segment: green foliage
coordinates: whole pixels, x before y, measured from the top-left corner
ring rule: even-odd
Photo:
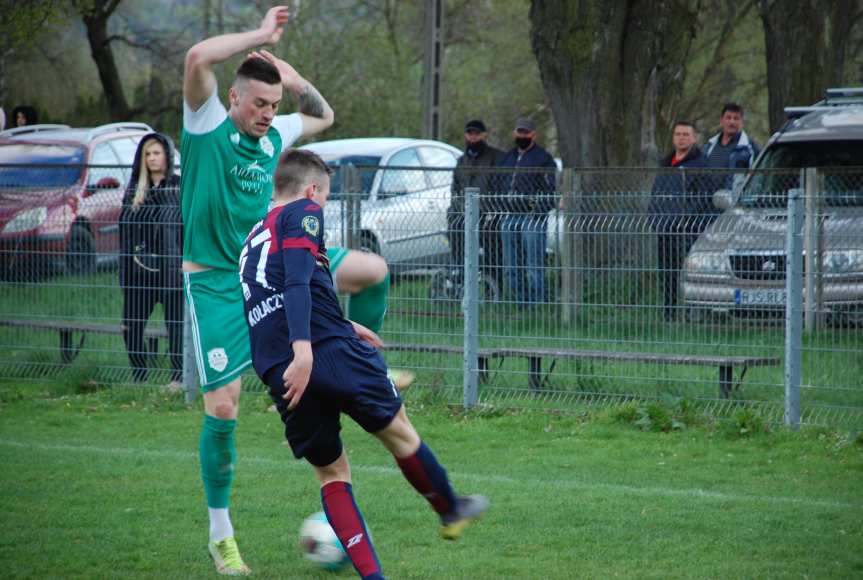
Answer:
[[[748,407],[738,411],[731,416],[730,420],[723,424],[723,430],[729,436],[735,438],[750,438],[759,436],[770,432],[770,423],[754,409]]]
[[[609,413],[612,419],[620,423],[632,425],[643,431],[660,432],[668,432],[682,430],[705,423],[704,417],[691,402],[684,398],[664,394],[660,400],[643,402],[639,401],[634,401],[620,405],[612,409]]]

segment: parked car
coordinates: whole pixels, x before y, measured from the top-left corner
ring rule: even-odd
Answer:
[[[820,223],[823,256],[822,287],[822,307],[845,323],[863,326],[863,89],[828,90],[826,99],[811,107],[790,108],[786,110],[792,118],[771,138],[741,187],[735,191],[721,190],[714,194],[714,205],[725,211],[696,241],[686,259],[682,285],[685,304],[693,309],[734,314],[781,315],[786,305],[786,268],[787,196],[790,189],[802,188],[799,172],[786,170],[807,167],[817,167],[822,185],[820,196],[823,201]]]
[[[358,138],[311,143],[302,147],[318,154],[337,172],[332,176],[330,200],[325,209],[326,244],[333,246],[345,246],[349,225],[350,199],[358,200],[359,217],[353,230],[356,236],[355,247],[378,253],[386,259],[394,271],[417,269],[446,261],[449,255],[446,214],[450,201],[452,171],[461,152],[454,147],[438,141],[404,138]],[[345,168],[348,164],[357,167],[359,179],[357,185],[347,192]]]
[[[118,221],[125,186],[128,181],[135,152],[140,139],[153,130],[144,123],[115,123],[93,128],[73,128],[63,125],[34,125],[0,132],[0,273],[39,273],[46,270],[79,274],[93,271],[100,264],[117,260],[119,248]]]

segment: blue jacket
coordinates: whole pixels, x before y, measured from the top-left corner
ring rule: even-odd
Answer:
[[[552,156],[544,149],[535,144],[520,156],[518,148],[514,148],[506,153],[499,165],[501,169],[494,184],[494,189],[500,194],[497,211],[524,214],[546,214],[556,206],[555,182],[557,166]]]
[[[745,131],[741,131],[736,145],[730,153],[727,165],[719,168],[736,169],[746,169],[751,168],[760,151],[758,145],[748,135]],[[741,172],[727,174],[724,179],[718,174],[714,174],[711,185],[713,190],[723,189],[732,189],[743,180],[744,176]],[[703,155],[709,167],[715,167],[709,164],[709,158],[711,153],[721,137],[722,133],[720,132],[707,141]]]
[[[745,131],[741,131],[737,144],[730,154],[727,167],[731,169],[750,168],[754,162],[760,151],[760,149],[755,141],[751,140]],[[709,158],[712,151],[719,141],[722,133],[720,132],[708,140],[705,150],[703,154],[705,159]]]
[[[718,212],[712,203],[712,191],[707,174],[696,169],[708,167],[706,158],[697,147],[693,147],[684,159],[671,169],[659,172],[654,180],[648,212],[652,229],[656,231],[701,231],[703,225],[710,222]],[[672,168],[671,162],[674,155],[673,151],[660,162],[660,168]]]

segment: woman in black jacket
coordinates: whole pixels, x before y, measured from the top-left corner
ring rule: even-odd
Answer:
[[[126,191],[119,220],[121,252],[120,259],[120,285],[123,292],[123,335],[132,369],[134,381],[145,381],[148,374],[147,361],[156,354],[156,340],[145,345],[144,330],[156,303],[162,303],[169,340],[169,349],[172,371],[170,387],[178,390],[182,376],[182,349],[183,297],[181,268],[182,258],[182,223],[179,193],[180,178],[174,172],[174,148],[169,138],[159,133],[150,133],[142,139],[136,152],[131,178]]]

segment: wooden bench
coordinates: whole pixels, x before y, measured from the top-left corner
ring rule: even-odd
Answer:
[[[6,319],[0,321],[0,325],[7,326],[55,331],[59,332],[61,360],[66,364],[73,362],[80,352],[84,344],[88,333],[116,335],[122,335],[122,326],[117,324],[81,323],[81,322],[38,319]],[[148,340],[149,352],[158,352],[158,345],[156,341],[160,338],[167,338],[167,330],[163,327],[145,329],[145,336]],[[75,333],[80,333],[80,337],[75,345]]]
[[[478,365],[481,380],[487,379],[490,366],[490,359],[500,359],[502,363],[505,358],[526,358],[528,362],[528,385],[531,390],[540,391],[545,385],[558,359],[586,360],[598,360],[614,362],[628,362],[717,367],[719,375],[719,392],[721,397],[729,398],[731,394],[742,382],[749,367],[760,366],[777,366],[781,362],[779,357],[768,357],[676,354],[587,350],[523,348],[488,347],[478,349]],[[388,343],[384,350],[426,353],[435,353],[463,355],[463,346],[396,343]],[[543,376],[542,365],[542,358],[552,359],[552,364],[547,373]],[[741,369],[737,383],[734,382],[734,368]]]
[[[777,357],[697,355],[590,350],[531,348],[485,347],[477,350],[479,377],[482,382],[488,379],[491,359],[499,359],[502,363],[505,358],[525,358],[528,362],[528,387],[537,392],[545,386],[558,359],[645,363],[675,365],[705,366],[718,368],[720,397],[727,398],[741,384],[749,367],[776,366],[782,361]],[[0,319],[0,325],[48,330],[59,332],[61,358],[65,364],[73,362],[83,347],[87,333],[122,335],[122,327],[117,324],[104,324],[35,319]],[[435,354],[464,355],[463,346],[408,343],[387,343],[384,350],[392,352],[409,352]],[[144,336],[151,340],[168,337],[164,327],[146,329]],[[553,359],[547,374],[543,375],[542,358]],[[740,369],[739,377],[735,385],[734,372],[735,368]],[[150,343],[149,352],[157,352],[156,345]],[[75,345],[75,333],[80,333],[80,337]]]
[[[593,360],[616,362],[626,362],[717,367],[719,371],[719,392],[721,397],[728,399],[735,388],[741,384],[748,368],[758,366],[776,366],[781,363],[778,357],[731,356],[715,355],[696,355],[615,351],[522,348],[497,348],[489,350],[489,357],[502,359],[515,357],[528,359],[529,387],[533,390],[539,390],[544,386],[558,359]],[[542,358],[551,358],[553,362],[547,374],[543,378],[542,369]],[[738,384],[734,383],[734,368],[741,368]]]

